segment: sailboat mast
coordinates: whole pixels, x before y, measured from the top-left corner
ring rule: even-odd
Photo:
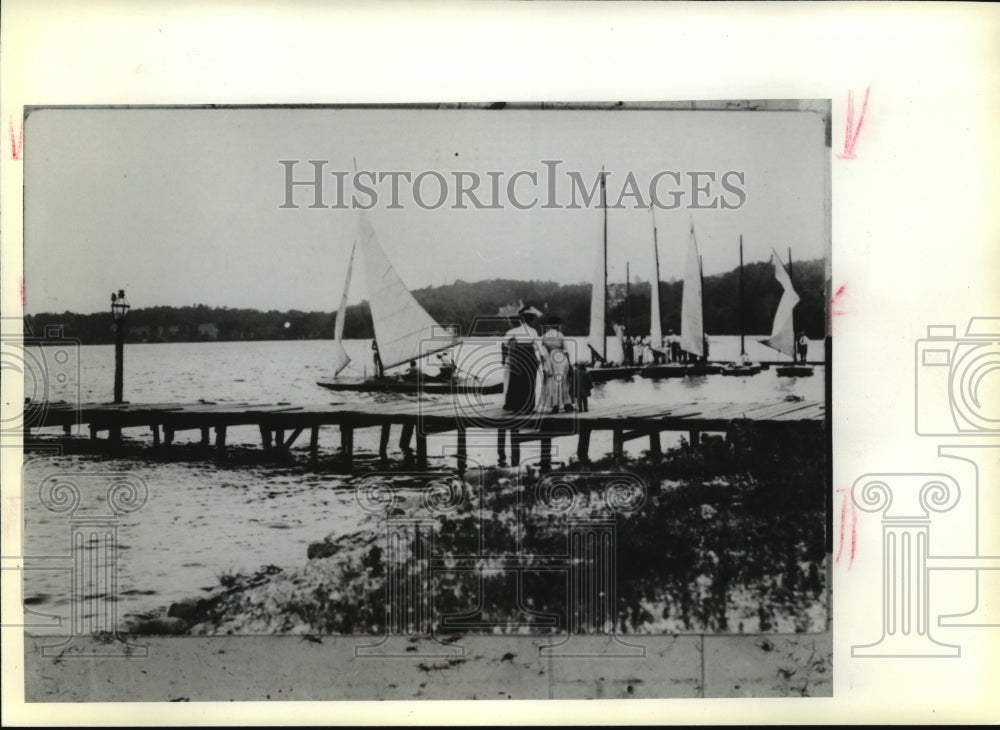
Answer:
[[[657,289],[657,302],[659,298],[659,287],[660,275],[659,266],[658,247],[657,230],[655,224],[655,217],[653,229],[654,235],[654,251],[655,273],[655,278],[653,284]]]
[[[699,254],[699,269],[700,285],[702,296],[700,305],[701,305],[702,334],[703,344],[707,337],[704,331],[704,288],[703,265],[703,257]],[[707,363],[707,355],[703,351],[702,359]]]
[[[790,315],[792,326],[792,358],[793,362],[797,362],[798,358],[797,351],[797,341],[796,332],[794,324],[794,308]],[[792,266],[791,250],[789,246],[788,251],[788,277],[793,290],[794,290],[794,284]]]
[[[656,274],[656,278],[658,284],[659,281],[659,270],[658,247],[657,230],[655,224],[655,218],[654,221],[653,229],[654,235],[654,255]]]
[[[625,309],[625,323],[624,332],[627,336],[629,331],[630,309],[630,262],[626,261],[626,286]]]
[[[608,319],[607,316],[607,210],[606,199],[605,176],[603,165],[600,178],[601,184],[601,201],[604,213],[603,228],[603,277],[604,295],[603,299],[604,305],[604,330],[601,334],[602,352],[602,356],[606,361],[607,355],[607,332],[606,328]]]
[[[745,327],[743,306],[744,292],[744,278],[743,269],[744,265],[743,258],[743,240],[741,233],[739,246],[740,260],[739,289],[738,311],[739,313],[741,352],[741,357],[745,355]]]

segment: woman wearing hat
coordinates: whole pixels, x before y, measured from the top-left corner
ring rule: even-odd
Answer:
[[[557,317],[551,317],[545,326],[545,332],[542,337],[542,344],[544,352],[543,367],[544,378],[543,385],[542,408],[557,414],[563,407],[567,412],[573,410],[573,400],[570,389],[571,369],[570,359],[560,330],[561,320]]]
[[[504,335],[505,353],[504,358],[508,376],[503,409],[515,413],[530,413],[535,410],[536,392],[536,381],[542,356],[539,334],[534,325],[535,320],[542,313],[533,307],[527,306],[518,311],[521,322]]]

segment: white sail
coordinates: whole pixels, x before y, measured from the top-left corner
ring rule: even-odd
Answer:
[[[761,340],[762,343],[776,350],[794,357],[794,347],[793,310],[799,301],[799,297],[795,291],[788,273],[777,254],[772,251],[772,263],[774,267],[776,278],[783,288],[783,293],[776,312],[770,337]]]
[[[613,324],[615,335],[608,341],[607,348],[607,358],[608,362],[618,365],[624,363],[625,358],[624,353],[624,326],[620,324]]]
[[[334,375],[339,374],[351,361],[343,347],[342,342],[348,295],[350,287],[356,244],[352,248],[348,266],[342,295],[335,323],[334,341]]]
[[[693,224],[690,233],[689,245],[686,258],[685,276],[683,285],[680,346],[683,350],[699,357],[704,356],[704,337],[701,272],[700,259]]]
[[[659,292],[659,266],[657,244],[655,236],[655,226],[654,228],[654,277],[651,283],[651,307],[650,330],[650,344],[653,349],[660,350],[663,342]]]
[[[351,248],[351,257],[347,264],[347,276],[344,280],[344,292],[340,296],[340,307],[337,311],[337,320],[333,327],[333,374],[336,375],[350,364],[351,359],[347,354],[341,341],[344,337],[344,318],[347,314],[347,294],[351,288],[351,273],[354,269],[354,249],[358,247],[356,243]]]
[[[364,211],[360,211],[359,228],[365,259],[366,276],[370,306],[378,348],[383,367],[387,369],[456,345],[459,340],[452,334],[446,333],[416,300],[399,277],[386,256]]]

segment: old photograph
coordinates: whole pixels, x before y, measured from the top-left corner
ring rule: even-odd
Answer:
[[[830,443],[830,103],[825,100],[729,100],[706,102],[173,107],[37,107],[25,118],[24,287],[24,334],[24,518],[25,696],[28,701],[645,698],[827,696],[832,693]]]

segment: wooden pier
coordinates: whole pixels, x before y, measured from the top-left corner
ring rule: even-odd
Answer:
[[[827,418],[824,402],[809,400],[784,400],[759,403],[705,403],[606,405],[595,404],[586,412],[516,415],[503,411],[498,404],[466,404],[462,400],[446,402],[349,403],[304,407],[289,404],[207,403],[100,404],[36,403],[26,405],[24,423],[34,428],[62,427],[67,434],[75,427],[88,427],[91,439],[106,431],[111,445],[121,440],[122,430],[139,428],[151,430],[154,447],[170,446],[177,431],[200,431],[202,445],[210,448],[213,430],[216,455],[225,459],[227,429],[240,426],[258,426],[264,451],[286,452],[307,429],[310,435],[309,450],[311,461],[317,460],[321,427],[336,426],[339,431],[341,454],[347,468],[352,466],[354,431],[363,428],[380,428],[380,456],[387,459],[392,426],[401,426],[399,446],[408,456],[414,453],[418,462],[426,463],[428,434],[455,432],[459,468],[464,468],[468,431],[497,431],[497,453],[501,465],[506,465],[508,434],[511,466],[519,465],[521,443],[540,441],[541,468],[550,466],[552,438],[577,437],[577,457],[588,462],[591,433],[598,431],[612,432],[614,456],[621,457],[627,440],[648,439],[650,453],[660,454],[660,432],[688,432],[690,445],[698,444],[701,432],[729,432],[735,425],[749,423],[761,430],[823,428]]]

